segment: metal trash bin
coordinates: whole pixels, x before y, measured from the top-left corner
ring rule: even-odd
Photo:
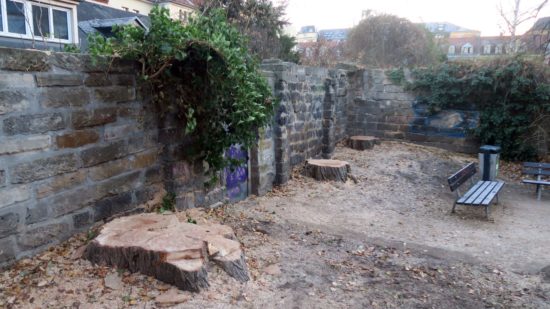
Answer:
[[[485,145],[480,147],[479,156],[479,162],[480,170],[482,177],[482,181],[494,181],[498,175],[499,163],[501,148],[500,146]]]

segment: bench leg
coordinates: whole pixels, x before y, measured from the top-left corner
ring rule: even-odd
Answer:
[[[542,187],[541,185],[537,185],[537,200],[541,201],[539,200],[541,200],[542,192]]]
[[[490,218],[490,205],[486,205],[488,206],[485,206],[486,217],[488,221]]]
[[[451,213],[455,214],[453,213],[455,213],[455,209],[457,204],[456,201],[455,201],[453,205]]]
[[[496,196],[496,205],[500,204],[499,203],[499,193],[497,193]]]

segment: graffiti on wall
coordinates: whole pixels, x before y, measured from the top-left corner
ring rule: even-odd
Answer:
[[[227,197],[233,202],[243,200],[248,196],[248,154],[247,150],[238,145],[233,145],[226,153],[226,157],[244,162],[243,164],[237,167],[230,168],[226,168],[224,173],[225,175],[225,181],[227,193]]]
[[[469,131],[476,128],[479,123],[479,112],[470,110],[445,110],[434,114],[429,112],[426,106],[422,104],[413,104],[413,108],[415,116],[411,123],[410,122],[411,133],[416,133],[435,136],[442,136],[456,138],[465,138]]]

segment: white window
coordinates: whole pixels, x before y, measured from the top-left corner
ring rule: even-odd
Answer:
[[[27,1],[15,0],[0,0],[0,36],[5,36],[26,39],[37,39],[63,43],[73,43],[73,13],[71,9]]]
[[[448,50],[448,54],[452,54],[451,55],[455,54],[455,47],[454,45],[450,45]]]
[[[462,54],[473,54],[473,47],[470,43],[466,43],[466,44],[462,46]]]
[[[497,45],[495,48],[495,54],[501,54],[502,52],[502,45]]]
[[[483,53],[486,54],[491,54],[491,45],[489,44],[485,45],[484,44],[484,48]]]

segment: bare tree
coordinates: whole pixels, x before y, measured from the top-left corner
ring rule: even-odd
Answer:
[[[541,10],[548,4],[549,0],[539,0],[536,5],[530,8],[526,9],[522,5],[522,0],[512,0],[512,3],[508,2],[508,5],[503,4],[504,0],[501,1],[498,7],[499,12],[504,24],[502,26],[506,32],[510,34],[509,49],[510,53],[517,53],[519,50],[521,45],[520,40],[518,37],[518,28],[527,21],[537,18]]]

